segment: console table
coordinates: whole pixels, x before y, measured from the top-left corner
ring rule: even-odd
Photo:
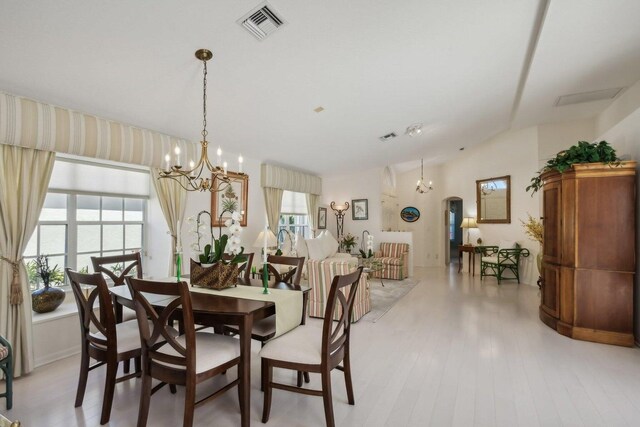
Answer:
[[[458,245],[459,257],[459,264],[458,273],[460,273],[462,268],[463,258],[463,253],[468,253],[469,267],[469,272],[472,272],[472,276],[476,275],[475,274],[475,247],[472,245]]]

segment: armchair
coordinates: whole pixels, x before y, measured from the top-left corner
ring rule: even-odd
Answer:
[[[374,257],[375,261],[381,262],[384,268],[374,273],[373,277],[383,279],[387,279],[402,280],[408,277],[408,264],[409,244],[405,243],[394,243],[384,242],[380,244],[380,250],[375,252]]]
[[[6,397],[6,409],[9,410],[12,408],[12,401],[13,361],[12,348],[9,342],[0,335],[0,371],[4,372],[6,384],[6,389],[5,393],[0,393],[0,397]]]
[[[520,284],[519,275],[519,263],[520,257],[527,257],[531,254],[527,248],[521,248],[517,243],[508,248],[497,246],[480,246],[476,247],[476,251],[481,253],[481,263],[480,267],[481,273],[481,279],[486,276],[493,276],[497,278],[498,284],[503,280],[515,280]],[[505,270],[511,271],[515,277],[504,277]]]

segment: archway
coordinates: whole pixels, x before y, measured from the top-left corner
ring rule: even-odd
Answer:
[[[462,230],[460,227],[463,217],[463,199],[456,196],[447,197],[443,202],[445,223],[444,230],[444,248],[443,252],[446,265],[450,265],[452,262],[459,263],[458,254],[458,246],[463,243],[463,235]]]

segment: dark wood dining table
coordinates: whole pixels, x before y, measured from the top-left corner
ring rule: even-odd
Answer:
[[[224,296],[222,290],[220,295],[208,293],[191,292],[191,298],[195,324],[210,326],[217,326],[222,324],[237,325],[239,330],[240,350],[241,354],[239,391],[241,412],[241,426],[250,426],[250,394],[251,334],[254,322],[276,314],[275,302],[261,301]],[[117,286],[110,289],[116,303],[133,309],[133,303],[131,294],[127,286]],[[303,303],[302,324],[306,316],[308,296],[310,288],[305,286],[297,286],[287,283],[282,282],[268,284],[272,288],[303,291]],[[158,307],[165,307],[173,298],[159,295],[151,295],[148,299],[151,304]],[[238,278],[237,284],[243,286],[262,286],[262,281],[255,279]]]

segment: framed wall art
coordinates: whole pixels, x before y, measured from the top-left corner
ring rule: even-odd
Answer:
[[[327,208],[319,207],[318,210],[318,216],[317,229],[326,229],[327,219]]]
[[[248,199],[248,175],[229,172],[228,176],[231,182],[226,186],[214,177],[212,184],[215,187],[222,185],[223,189],[222,191],[212,193],[211,198],[212,226],[217,227],[224,226],[224,222],[231,217],[231,212],[236,211],[241,213],[240,225],[244,227],[247,225]]]
[[[400,215],[402,220],[409,223],[416,222],[420,217],[420,212],[417,208],[413,207],[406,207],[401,210],[401,211]]]
[[[352,202],[352,220],[368,220],[368,199],[353,199]]]

